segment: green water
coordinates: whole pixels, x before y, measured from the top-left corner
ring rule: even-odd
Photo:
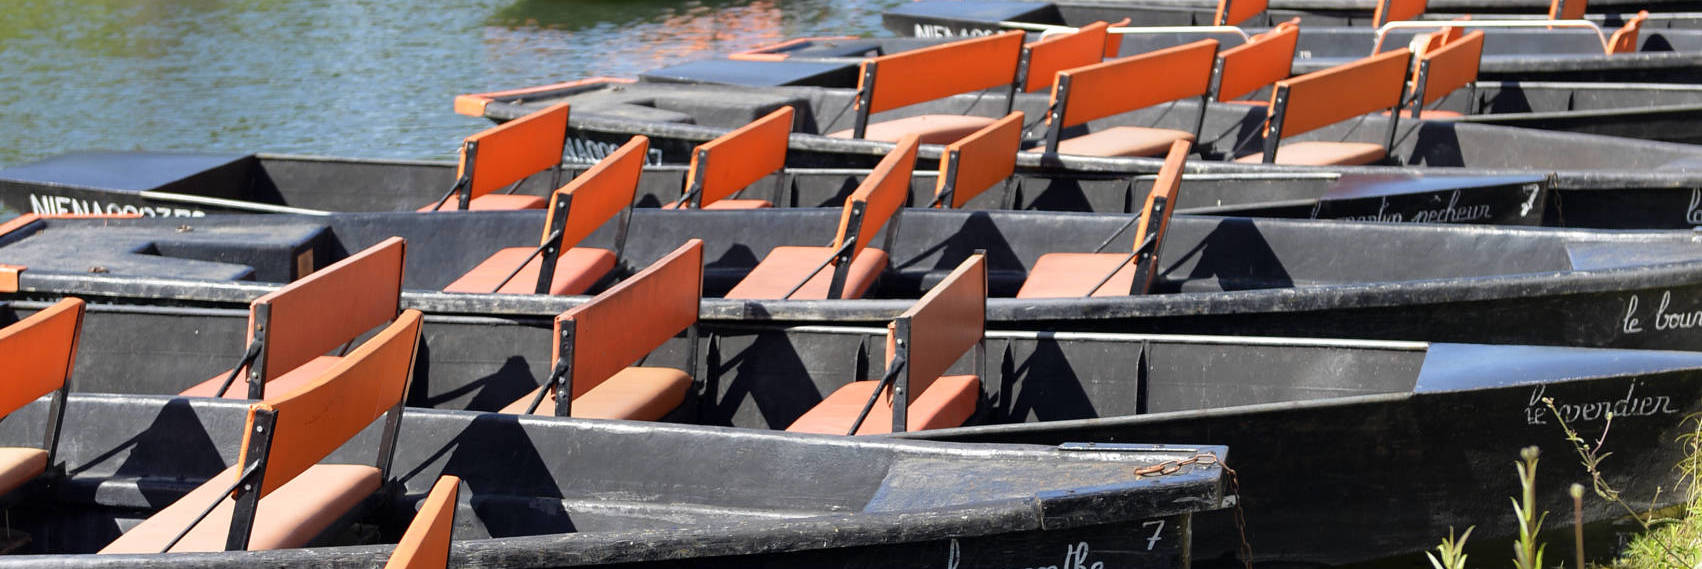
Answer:
[[[489,124],[483,120],[452,114],[453,95],[569,80],[590,75],[628,76],[677,61],[724,53],[800,35],[862,35],[879,33],[879,11],[906,0],[185,0],[0,0],[0,157],[0,168],[71,150],[130,149],[302,153],[357,157],[450,158],[460,138]]]

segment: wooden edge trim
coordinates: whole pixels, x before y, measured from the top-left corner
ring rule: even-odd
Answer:
[[[633,83],[637,79],[598,76],[578,80],[560,83],[481,93],[465,94],[455,96],[453,104],[454,111],[458,114],[483,118],[487,106],[494,102],[506,102],[531,96],[540,96],[554,94],[561,91],[568,91],[605,83]]]

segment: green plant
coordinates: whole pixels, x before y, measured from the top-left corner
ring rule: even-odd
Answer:
[[[1450,526],[1450,534],[1437,547],[1436,553],[1425,552],[1434,569],[1465,569],[1467,556],[1464,552],[1465,543],[1475,526],[1467,528],[1456,540],[1454,530]]]
[[[1653,513],[1643,514],[1635,507],[1623,500],[1618,491],[1607,482],[1600,469],[1601,464],[1612,452],[1602,452],[1614,417],[1611,411],[1606,413],[1602,433],[1593,443],[1584,438],[1564,420],[1552,398],[1545,397],[1541,400],[1548,408],[1578,455],[1581,464],[1590,478],[1594,494],[1620,507],[1643,528],[1644,532],[1639,539],[1628,545],[1626,557],[1645,561],[1638,566],[1666,567],[1670,569],[1688,569],[1692,567],[1676,550],[1676,545],[1669,537],[1670,531],[1657,531],[1657,523]],[[1690,482],[1689,486],[1687,511],[1694,511],[1700,498],[1695,480],[1702,461],[1697,450],[1702,449],[1702,418],[1691,416],[1686,419],[1696,425],[1692,431],[1678,437],[1686,446],[1686,458],[1678,466],[1684,479]],[[1689,526],[1702,521],[1691,517]],[[1650,563],[1651,558],[1660,558],[1660,562]],[[1693,551],[1697,547],[1693,542],[1690,547]]]
[[[1520,534],[1514,545],[1514,569],[1541,569],[1545,546],[1537,543],[1536,537],[1547,514],[1537,515],[1535,511],[1535,475],[1540,453],[1539,447],[1531,446],[1523,449],[1520,454],[1521,460],[1515,462],[1515,467],[1520,479],[1522,490],[1521,499],[1512,499],[1514,510],[1519,523]]]

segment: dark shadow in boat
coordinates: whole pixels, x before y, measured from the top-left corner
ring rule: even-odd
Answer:
[[[1036,180],[1036,182],[1049,182],[1035,192],[1033,198],[1025,205],[1024,209],[1055,211],[1066,211],[1089,212],[1094,210],[1078,179],[1063,177],[1056,177],[1048,180]],[[1031,183],[1024,186],[1025,191],[1039,183]]]
[[[15,323],[21,319],[16,306],[11,303],[0,303],[0,327],[8,326]]]
[[[840,184],[837,191],[811,203],[801,205],[801,207],[842,207],[844,203],[857,188],[861,181],[861,177],[853,176],[847,176]],[[791,207],[800,207],[799,201],[807,197],[801,195],[795,190],[789,193]]]
[[[1639,53],[1662,52],[1673,52],[1676,50],[1662,33],[1651,33],[1645,32],[1645,39],[1638,50]]]
[[[1413,165],[1457,167],[1463,166],[1464,162],[1459,140],[1453,123],[1425,122],[1418,130],[1412,152],[1407,161],[1407,165]]]
[[[1266,116],[1264,112],[1249,111],[1238,121],[1214,135],[1204,131],[1194,151],[1207,160],[1228,161],[1240,156],[1262,152],[1263,132]]]
[[[198,481],[212,477],[227,466],[205,425],[191,404],[191,398],[174,398],[162,406],[145,429],[108,450],[81,462],[80,466],[66,473],[73,476],[95,469],[112,460],[120,461],[111,476],[120,479],[130,477],[157,481],[176,480],[182,483],[163,488],[139,481],[137,490],[152,509],[164,508],[178,499]],[[79,499],[94,500],[95,496],[80,496]]]
[[[421,353],[410,394],[430,394],[412,397],[411,406],[445,409],[458,409],[481,411],[495,411],[525,396],[542,383],[541,379],[533,376],[528,360],[521,356],[509,356],[496,372],[475,379],[451,389],[435,392],[429,391],[430,384],[426,352]],[[463,406],[455,407],[444,405],[451,401],[466,398],[471,394],[471,398]],[[422,350],[426,349],[422,342]]]
[[[1496,114],[1525,113],[1532,112],[1529,96],[1523,88],[1518,83],[1504,83],[1495,91],[1495,95],[1482,103],[1479,110],[1479,114]]]
[[[995,406],[998,414],[991,420],[1004,423],[1093,418],[1099,415],[1079,376],[1057,341],[1045,338],[1035,341],[1007,342],[999,366],[999,393]]]
[[[745,244],[732,244],[717,258],[706,261],[703,276],[704,282],[703,297],[722,297],[758,264],[760,258]]]
[[[976,250],[986,250],[989,273],[989,294],[996,296],[1012,296],[1020,285],[1020,275],[1026,272],[1023,262],[1014,254],[1012,245],[990,215],[982,210],[969,213],[952,234],[937,237],[912,233],[907,240],[901,224],[899,241],[932,240],[931,244],[906,259],[895,259],[883,279],[881,290],[887,296],[918,298]]]
[[[1251,219],[1241,218],[1228,218],[1220,221],[1215,228],[1192,248],[1173,254],[1169,248],[1161,255],[1162,269],[1154,286],[1156,292],[1179,292],[1185,290],[1213,289],[1227,291],[1294,287],[1294,282],[1271,246]],[[1187,274],[1183,279],[1175,279],[1175,273],[1186,270]],[[1202,281],[1214,281],[1215,286],[1201,286]]]
[[[423,458],[413,470],[399,474],[399,480],[405,483],[418,476],[439,476],[430,467],[442,461],[441,473],[461,476],[469,491],[475,524],[479,524],[487,535],[498,537],[574,532],[576,527],[561,502],[561,487],[527,431],[520,424],[518,415],[484,413],[473,417],[461,431],[434,453]]]
[[[708,425],[766,427],[772,429],[784,429],[811,407],[823,399],[826,391],[819,388],[798,354],[799,348],[788,334],[780,331],[765,331],[748,334],[720,335],[713,344],[704,371],[707,397],[701,404],[700,422]]]

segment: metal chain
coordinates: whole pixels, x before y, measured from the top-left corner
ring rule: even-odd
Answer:
[[[1173,474],[1180,471],[1183,466],[1194,464],[1216,465],[1229,475],[1228,495],[1237,497],[1232,512],[1233,521],[1239,534],[1241,559],[1245,569],[1252,569],[1253,552],[1250,542],[1247,538],[1245,512],[1241,505],[1239,480],[1236,471],[1214,453],[1198,453],[1186,458],[1169,460],[1135,469],[1134,473],[1137,478],[1149,476],[1161,476]]]

